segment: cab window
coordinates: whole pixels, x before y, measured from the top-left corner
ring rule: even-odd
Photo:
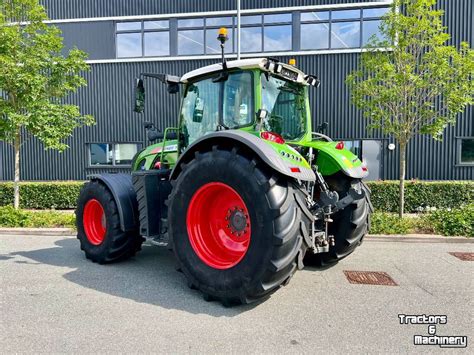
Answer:
[[[251,124],[253,123],[254,111],[253,81],[251,72],[235,72],[229,74],[227,80],[223,81],[215,81],[213,77],[189,84],[184,97],[182,105],[181,116],[183,132],[186,146],[192,143],[197,139],[204,135],[217,130],[219,126],[229,129],[234,129]]]
[[[252,123],[254,118],[253,97],[252,72],[238,72],[230,75],[228,79],[224,84],[223,115],[223,122],[225,127],[232,129],[248,125]]]

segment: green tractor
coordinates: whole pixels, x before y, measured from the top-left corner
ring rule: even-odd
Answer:
[[[202,291],[206,300],[216,300],[228,305],[247,303],[266,297],[290,280],[296,270],[308,265],[334,263],[348,255],[359,245],[368,230],[371,207],[368,188],[361,180],[369,174],[365,165],[340,142],[334,142],[325,134],[312,132],[308,90],[319,85],[319,81],[314,75],[307,75],[291,64],[285,64],[271,58],[246,59],[226,62],[222,55],[222,62],[189,72],[180,78],[162,74],[142,74],[137,81],[134,111],[143,112],[145,99],[144,78],[156,78],[167,84],[169,94],[183,93],[178,124],[161,132],[147,122],[148,137],[153,143],[133,158],[131,174],[105,174],[92,176],[81,192],[76,213],[78,238],[87,258],[101,264],[127,259],[139,251],[144,240],[173,250],[178,268],[187,277],[189,287]],[[218,36],[224,48],[225,31]]]

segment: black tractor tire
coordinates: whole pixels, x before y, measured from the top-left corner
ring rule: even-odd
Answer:
[[[121,230],[118,208],[112,194],[105,185],[97,181],[92,181],[85,184],[80,193],[78,200],[76,213],[77,239],[79,239],[81,248],[85,253],[86,258],[94,262],[101,264],[110,263],[127,259],[131,257],[141,250],[141,246],[144,240],[137,231],[125,232]],[[85,223],[91,223],[90,218],[85,217],[85,210],[86,206],[92,200],[96,208],[102,209],[103,217],[102,221],[105,231],[98,240],[87,233],[88,229]],[[101,206],[97,207],[97,203]]]
[[[360,179],[353,179],[342,173],[338,173],[324,178],[330,189],[338,193],[340,199],[346,196],[350,188],[354,188],[358,191],[365,190],[366,197],[359,200],[355,201],[344,209],[332,215],[333,222],[329,223],[329,234],[334,236],[335,245],[330,247],[329,252],[317,254],[313,254],[309,249],[304,259],[305,265],[312,266],[323,266],[333,264],[346,257],[350,254],[362,243],[364,236],[368,233],[370,220],[370,209],[369,205],[370,197],[370,192],[365,187]]]
[[[198,152],[193,160],[181,166],[182,170],[176,180],[172,181],[173,189],[168,201],[169,209],[169,230],[178,269],[186,276],[190,288],[200,290],[207,301],[219,301],[225,306],[248,303],[264,298],[288,283],[296,270],[303,267],[303,260],[308,244],[309,219],[303,195],[290,178],[280,175],[266,166],[261,160],[235,148],[227,148],[214,146],[207,151]],[[224,184],[236,191],[244,203],[247,210],[250,229],[248,233],[249,243],[244,255],[238,263],[227,268],[221,269],[208,265],[193,247],[187,224],[194,227],[192,220],[194,213],[190,212],[188,220],[188,209],[194,211],[190,205],[202,187],[215,183]],[[210,206],[223,206],[216,202]]]

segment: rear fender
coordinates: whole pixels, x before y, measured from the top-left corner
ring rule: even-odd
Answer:
[[[346,149],[336,149],[337,142],[313,141],[306,146],[311,147],[317,151],[316,165],[318,166],[318,171],[324,176],[332,175],[340,171],[349,177],[361,179],[366,177],[368,175],[368,171],[364,166],[359,158],[350,151]]]
[[[267,141],[247,132],[239,130],[227,130],[208,134],[202,137],[191,144],[181,156],[171,174],[171,179],[175,179],[179,174],[181,170],[181,163],[185,163],[191,161],[194,157],[195,152],[208,149],[215,145],[223,144],[235,146],[243,146],[254,152],[261,160],[274,170],[286,176],[304,181],[315,181],[315,175],[306,161],[299,153],[290,146]]]
[[[118,209],[120,221],[120,227],[124,232],[136,230],[138,229],[138,222],[139,220],[137,199],[135,191],[133,187],[131,174],[98,174],[96,175],[92,175],[88,177],[91,181],[97,181],[105,185],[112,194]]]

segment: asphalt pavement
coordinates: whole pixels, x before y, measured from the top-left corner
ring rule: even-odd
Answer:
[[[173,257],[169,251],[155,246],[145,246],[143,251],[131,260],[117,264],[102,266],[86,260],[75,238],[60,236],[26,236],[0,235],[0,353],[220,353],[433,353],[440,352],[473,353],[474,331],[474,262],[460,260],[449,252],[474,252],[474,243],[398,242],[366,241],[353,255],[334,266],[326,269],[308,268],[297,273],[288,285],[263,302],[246,306],[226,308],[217,303],[204,301],[199,292],[188,288],[183,275],[175,271]],[[447,315],[447,324],[436,324],[436,335],[468,336],[467,349],[448,349],[433,345],[413,345],[415,335],[428,335],[428,324],[400,324],[398,314],[417,315]],[[351,284],[343,271],[385,271],[397,285],[393,286]]]

